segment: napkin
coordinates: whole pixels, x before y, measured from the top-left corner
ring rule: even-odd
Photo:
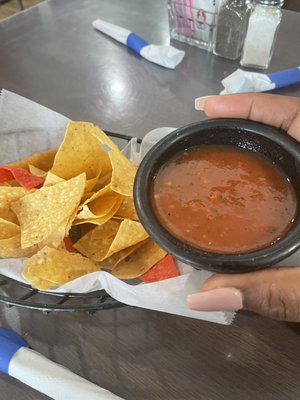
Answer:
[[[203,283],[211,274],[210,272],[197,270],[178,261],[178,267],[181,272],[181,276],[153,283],[131,284],[118,279],[109,273],[101,271],[92,273],[76,279],[54,290],[60,292],[73,292],[82,293],[105,289],[108,294],[123,303],[134,306],[224,324],[231,324],[235,314],[230,312],[203,312],[191,310],[187,307],[186,300],[187,295],[198,292]],[[69,119],[57,113],[27,99],[6,90],[2,90],[0,98],[0,138],[1,142],[0,153],[0,163],[4,164],[27,156],[35,152],[41,152],[58,146],[62,140]],[[169,127],[162,127],[148,133],[143,140],[140,149],[136,138],[132,139],[123,151],[134,163],[139,163],[141,159],[156,142],[175,128]],[[7,276],[22,282],[26,283],[21,274],[23,267],[23,261],[19,259],[0,259],[0,274]]]
[[[261,92],[268,91],[298,83],[300,82],[300,67],[297,67],[289,69],[269,74],[257,73],[238,69],[226,78],[221,81],[225,89],[219,94],[228,94],[248,92]]]
[[[186,52],[177,49],[172,46],[166,46],[150,44],[134,33],[122,27],[112,24],[101,19],[97,19],[92,24],[94,28],[102,32],[128,47],[149,61],[170,69],[174,69],[182,60]]]
[[[73,400],[80,400],[84,399],[93,400],[123,400],[119,397],[77,375],[66,368],[51,361],[37,352],[29,348],[27,342],[19,335],[15,332],[6,328],[0,327],[0,371],[19,380],[53,399],[60,400],[72,399]]]

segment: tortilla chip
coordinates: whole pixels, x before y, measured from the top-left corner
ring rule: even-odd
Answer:
[[[125,196],[127,197],[124,197],[123,201],[120,207],[116,213],[114,217],[115,218],[119,218],[123,219],[127,218],[133,220],[138,221],[138,218],[135,209],[133,199],[132,197]]]
[[[59,227],[54,230],[51,234],[47,236],[37,244],[39,249],[41,249],[47,246],[51,247],[56,248],[60,247],[63,241],[63,240],[67,233],[68,228],[67,227],[68,223],[68,219],[64,221],[63,221]]]
[[[31,257],[37,250],[36,246],[32,246],[25,249],[21,249],[21,236],[19,232],[17,235],[4,239],[0,240],[0,257],[5,258]]]
[[[9,166],[26,169],[35,178],[46,178],[42,188],[29,191],[19,187],[14,187],[15,181],[10,182],[10,186],[0,186],[0,257],[32,257],[25,261],[23,275],[34,287],[45,290],[58,286],[86,274],[100,270],[104,267],[111,270],[115,276],[128,279],[142,275],[164,256],[165,252],[150,240],[146,232],[138,221],[133,202],[133,185],[137,167],[127,159],[105,133],[91,123],[81,122],[69,122],[65,137],[59,149],[37,154],[15,163]],[[82,254],[69,252],[73,249],[71,245],[72,235],[76,236],[84,234],[73,246]]]
[[[103,268],[109,270],[113,270],[119,262],[123,260],[136,250],[138,248],[142,246],[147,240],[146,238],[146,240],[124,249],[111,255],[110,257],[106,258],[97,264],[99,265]]]
[[[63,240],[63,244],[66,251],[67,249],[67,251],[76,253],[76,251],[73,245],[73,243],[71,239],[69,238],[71,237],[66,236]]]
[[[163,259],[159,261],[148,271],[144,274],[139,277],[142,281],[149,283],[172,278],[176,277],[180,275],[173,258],[170,254],[167,254]]]
[[[100,128],[96,127],[94,134],[99,140],[102,144],[106,145],[108,151],[108,155],[110,159],[112,167],[111,188],[112,190],[125,196],[132,196],[133,190],[133,185],[136,172],[138,168],[134,164],[123,155],[119,149],[108,137]]]
[[[0,208],[8,208],[12,202],[19,199],[25,195],[26,194],[30,193],[32,192],[26,190],[26,189],[19,187],[14,187],[0,186]]]
[[[12,203],[11,208],[17,216],[20,223],[21,231],[21,237],[22,249],[39,243],[53,234],[63,225],[65,232],[72,214],[75,218],[74,212],[76,211],[83,193],[86,181],[84,173],[76,177],[49,187],[42,188]]]
[[[106,215],[95,218],[81,219],[76,219],[73,224],[73,225],[77,225],[89,223],[97,225],[102,225],[112,218],[115,214],[116,212],[119,208],[123,198],[121,197],[116,197],[115,202],[113,206],[110,211]]]
[[[166,255],[166,252],[163,250],[150,239],[147,239],[144,244],[119,263],[116,266],[112,271],[113,275],[120,279],[130,279],[138,277],[146,272],[154,265]]]
[[[125,196],[132,196],[133,192],[133,186],[135,177],[137,170],[137,166],[133,165],[120,151],[119,153],[112,151],[108,152],[112,164],[113,172],[112,171],[111,187],[114,191],[119,193]]]
[[[47,172],[39,168],[34,166],[34,165],[29,164],[28,167],[29,172],[33,175],[40,177],[45,177],[47,173]]]
[[[48,247],[46,247],[24,262],[26,274],[26,278],[31,282],[31,276],[38,277],[44,281],[49,281],[58,286],[84,275],[93,272],[98,271],[99,267],[92,261],[79,254],[69,252],[63,249],[55,249]]]
[[[64,179],[69,179],[85,172],[87,180],[86,187],[86,191],[91,191],[100,176],[101,172],[104,174],[111,170],[110,162],[106,152],[103,149],[94,135],[93,132],[95,128],[93,124],[85,122],[70,122],[68,125],[63,142],[60,146],[55,157],[53,166],[51,170],[52,173]]]
[[[34,154],[22,160],[17,161],[7,164],[8,166],[20,168],[24,168],[28,170],[29,170],[29,165],[35,166],[36,167],[44,171],[48,171],[51,169],[57,149],[52,149],[47,151],[39,153]]]
[[[78,213],[77,218],[80,219],[86,219],[103,217],[108,214],[115,205],[118,200],[119,199],[123,200],[123,198],[118,194],[111,190],[110,185],[107,186],[95,193],[89,198],[84,202],[82,210]]]
[[[63,178],[61,178],[49,171],[46,176],[45,181],[43,187],[50,186],[52,186],[58,183],[65,181]]]
[[[116,221],[110,220],[105,223],[104,225],[98,226],[91,230],[84,236],[78,241],[74,245],[75,249],[77,250],[85,256],[95,261],[99,261],[103,260],[106,256],[113,241],[120,227],[120,223]]]
[[[40,290],[47,290],[53,287],[57,285],[55,283],[50,281],[44,280],[36,276],[31,275],[30,272],[28,275],[28,269],[27,267],[23,269],[22,276],[29,282],[32,287],[37,288]]]
[[[44,179],[40,177],[33,175],[28,171],[26,169],[7,166],[8,165],[2,165],[0,168],[0,182],[4,182],[11,181],[11,184],[24,187],[26,189],[31,189],[42,186]]]
[[[111,256],[112,254],[120,251],[124,249],[132,246],[148,238],[148,234],[147,233],[139,222],[128,220],[130,219],[126,219],[121,222],[119,229],[112,243],[106,256],[107,257]]]
[[[13,223],[18,224],[18,220],[15,214],[9,209],[11,208],[0,208],[0,218],[4,219],[5,220]]]
[[[137,244],[141,245],[141,243],[149,236],[138,221],[124,220],[121,223],[115,220],[109,220],[108,222],[91,230],[77,242],[76,242],[74,246],[79,252],[95,261],[104,261],[101,265],[105,265],[109,268],[113,268],[116,264],[130,254],[137,248]],[[114,253],[117,254],[113,257]]]
[[[0,218],[0,240],[2,239],[6,239],[16,235],[20,233],[20,227],[16,224],[8,221],[4,219]]]

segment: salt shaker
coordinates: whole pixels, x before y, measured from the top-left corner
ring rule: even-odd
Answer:
[[[281,0],[256,0],[254,8],[250,16],[248,27],[244,44],[242,57],[240,62],[242,66],[254,68],[264,69],[268,68],[271,59],[273,54],[274,46],[278,30],[282,16],[282,12],[281,7],[285,1]]]
[[[249,15],[250,0],[225,0],[221,5],[219,10],[214,48],[214,54],[233,60],[237,59],[241,54],[244,39]]]

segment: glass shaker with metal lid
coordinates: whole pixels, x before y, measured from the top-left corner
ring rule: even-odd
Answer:
[[[244,39],[246,30],[250,8],[251,0],[224,0],[220,6],[218,15],[216,35],[214,45],[214,54],[233,60],[237,59],[241,54]]]
[[[241,65],[247,67],[263,69],[269,68],[268,67],[273,54],[276,37],[282,16],[282,12],[281,8],[284,3],[284,0],[256,0],[254,7],[249,19],[248,27],[245,39],[241,61]]]

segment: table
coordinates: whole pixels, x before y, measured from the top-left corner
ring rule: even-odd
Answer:
[[[7,309],[0,305],[0,326],[7,326],[23,334],[33,348],[84,377],[129,400],[139,399],[236,400],[256,400],[298,399],[300,388],[299,373],[300,325],[273,321],[245,312],[239,313],[231,327],[129,307],[98,312],[94,315],[66,313],[44,315],[40,312],[15,308]],[[202,50],[174,41],[173,45],[186,51],[185,58],[175,71],[165,69],[143,60],[126,48],[92,29],[91,22],[98,17],[131,29],[152,43],[169,44],[166,0],[49,0],[0,23],[0,86],[36,101],[73,119],[91,121],[108,130],[141,137],[150,130],[162,126],[179,126],[205,118],[193,109],[194,97],[218,93],[221,89],[220,80],[238,68],[238,63],[216,57]],[[300,49],[300,14],[285,11],[270,72],[298,65]],[[42,400],[47,397],[10,378],[0,374],[0,399]],[[283,94],[300,96],[300,85],[276,91]]]

